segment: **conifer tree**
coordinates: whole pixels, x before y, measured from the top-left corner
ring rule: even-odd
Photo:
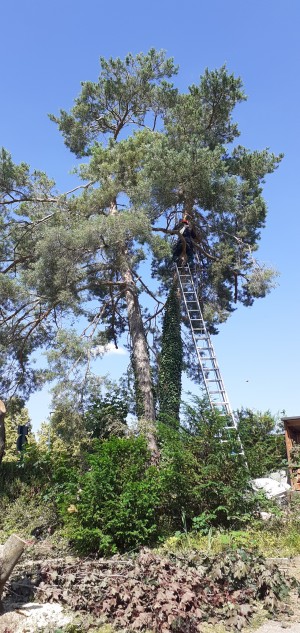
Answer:
[[[210,329],[226,319],[238,301],[248,305],[268,292],[272,284],[273,272],[256,263],[255,253],[268,210],[261,194],[265,175],[274,171],[281,159],[266,150],[252,151],[236,144],[239,132],[233,118],[234,107],[245,99],[241,81],[226,70],[205,71],[199,82],[181,94],[167,80],[178,71],[171,59],[152,49],[147,54],[129,55],[124,59],[102,59],[99,81],[85,81],[72,109],[50,117],[58,126],[68,147],[84,163],[76,169],[81,183],[76,191],[58,195],[54,190],[54,183],[41,173],[31,172],[26,164],[14,165],[8,153],[3,151],[0,157],[0,229],[2,240],[0,269],[1,313],[0,355],[5,367],[0,382],[4,395],[13,383],[26,396],[44,376],[32,369],[31,360],[33,350],[48,347],[50,367],[48,378],[61,378],[61,387],[82,392],[99,390],[99,380],[92,377],[91,361],[109,340],[118,345],[119,337],[129,329],[137,386],[142,399],[143,417],[149,422],[155,418],[151,371],[145,324],[151,322],[151,315],[143,309],[143,292],[159,303],[155,314],[161,311],[160,299],[141,275],[141,261],[152,258],[154,276],[168,289],[172,285],[171,258],[175,218],[188,213],[198,235],[195,246],[201,264],[200,301]],[[149,435],[149,447],[157,450],[153,431]],[[88,364],[82,379],[79,369],[84,361]],[[79,325],[83,319],[85,323],[80,334]]]

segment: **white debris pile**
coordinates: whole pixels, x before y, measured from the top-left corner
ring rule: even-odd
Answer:
[[[72,617],[65,612],[60,604],[52,603],[38,604],[40,603],[27,603],[17,607],[17,604],[12,611],[7,611],[0,616],[0,633],[11,631],[15,633],[31,633],[41,631],[48,627],[60,628],[69,624],[72,622]]]
[[[285,497],[287,493],[292,487],[288,484],[286,471],[283,470],[271,473],[266,477],[258,478],[252,480],[251,483],[254,490],[261,490],[265,493],[268,498],[273,499]]]

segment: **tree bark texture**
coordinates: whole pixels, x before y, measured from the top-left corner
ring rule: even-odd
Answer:
[[[128,266],[124,265],[122,273],[124,281],[127,283],[125,294],[127,309],[129,328],[132,346],[133,361],[136,374],[137,387],[140,395],[143,412],[143,418],[146,423],[154,423],[155,418],[155,411],[150,362],[147,344],[138,297],[136,286],[131,272]],[[149,424],[147,434],[149,449],[153,452],[157,453],[158,449],[153,425]]]
[[[159,453],[157,444],[154,424],[155,418],[155,411],[150,362],[147,343],[138,296],[136,285],[126,256],[128,255],[125,243],[124,250],[121,256],[120,265],[123,280],[126,284],[125,296],[127,308],[127,312],[130,336],[131,340],[134,369],[136,381],[136,387],[140,396],[142,413],[143,425],[143,432],[147,438],[148,446],[152,456],[152,461],[158,461],[158,457]],[[117,215],[117,206],[116,199],[113,199],[110,206],[110,215]]]
[[[4,421],[6,410],[5,406],[2,400],[0,400],[0,464],[1,462],[5,452],[5,425]]]
[[[26,546],[26,541],[23,540],[16,535],[11,535],[3,546],[0,546],[0,602],[3,592],[4,586],[18,561]]]

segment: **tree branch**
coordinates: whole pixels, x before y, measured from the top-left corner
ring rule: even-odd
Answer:
[[[85,189],[96,183],[96,181],[91,181],[83,185],[79,185],[70,190],[55,197],[47,197],[43,198],[37,197],[33,195],[23,195],[22,192],[18,192],[20,197],[16,198],[12,197],[9,192],[5,192],[4,195],[8,195],[13,199],[9,200],[0,201],[0,206],[5,206],[13,204],[21,203],[26,202],[32,202],[43,203],[56,202],[62,197],[67,196],[71,194],[80,189]],[[51,215],[46,218],[51,217],[52,213]]]
[[[143,281],[139,275],[133,271],[133,275],[141,284],[146,291],[157,303],[162,305],[162,302],[159,300],[157,298]]]

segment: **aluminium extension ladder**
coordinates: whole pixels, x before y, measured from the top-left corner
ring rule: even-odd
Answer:
[[[189,265],[187,264],[180,266],[175,264],[181,292],[192,335],[193,340],[206,392],[211,408],[217,410],[223,415],[227,417],[228,422],[224,429],[230,431],[235,430],[237,439],[239,446],[239,453],[245,457],[243,446],[238,433],[236,420],[232,411],[220,371],[209,333],[206,327],[198,297],[197,290],[197,285]]]

